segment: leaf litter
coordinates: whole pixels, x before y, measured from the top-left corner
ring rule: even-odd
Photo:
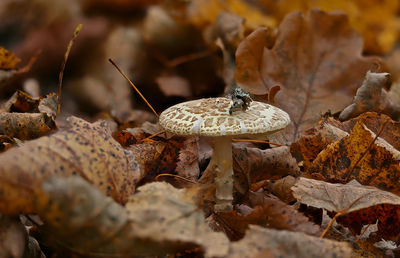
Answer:
[[[396,255],[400,232],[398,202],[399,144],[398,127],[399,75],[394,51],[388,52],[398,36],[394,31],[399,6],[392,1],[360,3],[355,1],[334,3],[305,1],[301,6],[284,2],[236,0],[221,2],[203,0],[187,1],[134,1],[65,3],[59,0],[53,3],[34,0],[25,6],[32,13],[43,12],[34,20],[17,12],[23,5],[7,1],[0,9],[5,18],[0,26],[1,44],[7,44],[0,51],[0,90],[5,118],[0,124],[1,132],[0,201],[3,234],[0,243],[7,255],[36,257],[45,255],[122,257],[160,255],[222,257],[335,257]],[[239,85],[256,99],[274,104],[289,112],[293,123],[286,132],[252,143],[234,143],[234,212],[214,212],[215,185],[199,181],[212,154],[206,139],[169,137],[155,122],[158,115],[143,111],[141,102],[130,96],[127,82],[106,63],[109,58],[114,59],[156,108],[152,110],[161,110],[178,102],[232,92]],[[65,75],[65,83],[69,91],[64,94],[63,106],[55,127],[55,94],[33,98],[17,90],[35,78],[36,92],[54,92],[56,74],[71,27],[84,23],[82,35],[76,42]],[[330,210],[331,223],[326,229],[321,209]],[[317,5],[324,10],[340,9],[346,12],[327,12],[310,8]],[[371,53],[385,54],[385,65],[379,57],[367,56]],[[25,67],[18,69],[18,61],[31,59]],[[394,243],[378,248],[381,238]],[[329,183],[346,183],[354,178],[363,185],[351,183],[345,185]],[[365,229],[375,227],[374,234],[364,234]],[[13,246],[6,243],[16,237],[20,239]],[[388,15],[373,15],[375,8]],[[88,17],[92,11],[102,18]],[[318,238],[325,227],[322,236],[339,241]],[[35,54],[41,48],[44,58]],[[14,217],[20,213],[26,214],[21,219]],[[22,229],[16,234],[10,227]],[[18,25],[18,20],[24,21],[25,26]],[[316,191],[321,187],[328,191]],[[362,32],[363,38],[354,31]]]

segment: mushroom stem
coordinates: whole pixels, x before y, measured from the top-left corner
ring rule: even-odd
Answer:
[[[221,137],[215,137],[215,141],[213,153],[210,164],[216,170],[217,174],[215,181],[216,183],[216,203],[214,207],[216,212],[228,211],[232,211],[233,189],[233,180],[232,157],[232,137],[225,136]]]

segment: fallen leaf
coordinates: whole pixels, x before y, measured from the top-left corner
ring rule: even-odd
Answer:
[[[361,57],[362,47],[362,39],[350,26],[345,14],[337,12],[326,13],[312,8],[304,17],[301,12],[294,12],[286,16],[280,25],[277,39],[272,49],[267,49],[262,43],[265,39],[265,31],[258,29],[251,34],[239,46],[236,55],[236,80],[244,90],[257,95],[263,95],[268,93],[270,88],[276,85],[281,86],[281,90],[275,97],[276,105],[289,113],[293,124],[284,131],[282,143],[295,141],[305,129],[313,126],[319,118],[320,114],[329,110],[335,112],[344,108],[351,100],[350,96],[361,82],[366,72],[375,68],[380,59],[373,57]],[[243,52],[243,50],[252,50]]]
[[[28,247],[28,236],[24,226],[23,226],[18,217],[8,217],[0,214],[0,257],[23,257],[24,253]]]
[[[300,172],[300,170],[295,159],[291,156],[289,147],[284,146],[262,150],[257,148],[243,147],[234,143],[233,152],[234,171],[238,174],[243,174],[248,181],[249,185],[262,180],[269,179],[277,179],[289,175],[297,176]]]
[[[368,71],[364,80],[361,86],[357,91],[352,104],[346,107],[339,115],[339,119],[343,121],[357,116],[365,112],[370,111],[380,112],[388,115],[395,119],[400,115],[400,105],[396,104],[393,100],[391,100],[388,94],[384,88],[384,86],[390,83],[390,74],[386,73],[375,73]]]
[[[133,224],[133,231],[137,236],[157,242],[161,244],[170,242],[199,245],[205,252],[205,257],[212,257],[225,256],[228,250],[228,239],[221,233],[216,233],[211,231],[205,222],[204,215],[195,205],[197,198],[197,191],[194,189],[183,189],[179,190],[166,183],[151,183],[138,188],[139,193],[131,197],[130,201],[126,205],[131,223]]]
[[[363,36],[365,43],[364,50],[369,53],[380,54],[384,54],[391,50],[397,39],[398,27],[397,13],[400,7],[398,1],[394,0],[388,0],[380,1],[374,0],[366,1],[362,0],[340,1],[320,0],[316,1],[310,0],[300,1],[294,2],[289,0],[275,1],[265,1],[261,0],[260,3],[264,5],[267,10],[274,10],[274,16],[279,19],[288,13],[297,10],[305,12],[313,8],[319,8],[325,11],[332,11],[339,10],[345,12],[349,17],[349,23]]]
[[[400,208],[398,205],[386,204],[381,204],[366,208],[362,209],[351,213],[342,215],[337,218],[337,222],[347,227],[355,234],[359,234],[362,230],[363,226],[376,223],[377,221],[378,227],[378,232],[374,233],[381,238],[397,240],[399,236],[400,232]]]
[[[352,249],[347,243],[310,236],[300,232],[293,232],[282,230],[267,229],[259,226],[251,225],[244,238],[236,242],[231,243],[229,254],[229,257],[238,258],[251,258],[261,254],[267,249],[269,254],[273,255],[272,257],[308,258],[309,257],[328,257],[337,258],[342,257],[344,258],[351,257]]]
[[[199,141],[197,137],[191,137],[184,140],[183,145],[179,152],[178,161],[176,165],[176,170],[177,174],[183,177],[193,180],[198,180],[200,172],[199,165],[199,157],[198,153],[199,147]]]
[[[40,229],[43,238],[50,234],[51,245],[60,245],[73,253],[82,255],[123,256],[128,257],[137,256],[161,255],[200,247],[207,257],[222,257],[228,252],[228,241],[222,233],[216,233],[211,231],[206,224],[203,214],[195,204],[197,190],[179,190],[166,183],[151,183],[138,188],[138,193],[131,197],[125,208],[106,196],[87,182],[78,177],[60,178],[54,177],[45,182],[36,192],[37,200],[36,205],[40,216],[44,219],[45,223]]]
[[[330,182],[346,182],[352,179],[355,179],[364,185],[371,185],[379,188],[397,193],[400,192],[398,181],[400,177],[400,166],[399,162],[400,156],[400,152],[380,137],[375,140],[376,135],[360,121],[354,127],[349,135],[330,145],[319,154],[313,162],[310,168],[306,173],[312,177],[326,180]]]
[[[310,235],[319,236],[321,233],[320,227],[310,222],[307,217],[297,211],[292,207],[288,205],[271,195],[266,195],[262,193],[250,193],[250,200],[252,207],[248,214],[243,215],[236,211],[219,213],[213,215],[216,222],[220,225],[222,230],[227,234],[231,241],[236,241],[242,238],[250,225],[259,225],[264,227],[297,232],[303,232]]]
[[[137,162],[138,154],[123,149],[112,137],[106,122],[102,121],[92,124],[72,116],[69,120],[71,127],[66,130],[28,142],[21,147],[13,148],[0,155],[0,161],[2,165],[0,169],[0,211],[5,214],[35,213],[34,202],[32,192],[47,178],[54,175],[66,176],[76,174],[84,178],[96,186],[104,193],[112,197],[120,203],[125,203],[128,197],[135,192],[136,184],[143,176],[141,168]]]
[[[57,128],[55,121],[57,106],[57,98],[56,94],[50,94],[43,98],[33,98],[29,95],[21,91],[17,91],[3,106],[5,112],[0,112],[0,133],[12,137],[24,140],[34,139],[47,134]]]
[[[187,9],[187,15],[192,23],[199,27],[202,27],[214,23],[221,11],[228,11],[245,18],[245,26],[251,30],[253,30],[261,26],[275,27],[276,23],[275,19],[271,17],[266,15],[253,5],[245,1],[241,0],[228,0],[223,2],[208,0],[196,0],[191,2]]]
[[[290,175],[283,178],[279,179],[274,182],[270,183],[268,186],[268,190],[276,196],[281,200],[286,203],[291,203],[295,201],[296,200],[293,195],[292,192],[291,187],[295,184],[296,180],[296,178]]]
[[[294,197],[296,197],[300,202],[313,207],[322,208],[328,211],[340,212],[342,214],[346,214],[366,208],[384,204],[400,205],[400,197],[389,192],[383,191],[371,186],[364,186],[359,184],[349,183],[345,185],[341,184],[333,184],[322,181],[311,179],[301,177],[292,188]]]
[[[9,70],[15,70],[17,65],[21,60],[12,53],[10,52],[6,49],[2,47],[0,47],[0,69]]]

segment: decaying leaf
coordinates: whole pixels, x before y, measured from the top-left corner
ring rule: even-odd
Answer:
[[[299,232],[303,232],[310,235],[319,236],[321,233],[320,227],[309,221],[307,217],[297,211],[292,207],[284,203],[272,195],[267,195],[260,193],[250,193],[250,196],[252,208],[249,208],[248,214],[240,214],[235,211],[215,214],[213,215],[216,222],[220,225],[222,230],[228,235],[231,240],[239,240],[245,235],[245,231],[247,230],[249,225],[258,225],[269,228]]]
[[[345,185],[341,184],[331,184],[326,182],[303,178],[301,178],[292,188],[294,196],[301,202],[310,206],[324,209],[335,212],[339,214],[337,221],[344,225],[349,227],[354,233],[359,234],[363,225],[374,224],[378,219],[378,225],[379,233],[383,236],[397,236],[400,232],[398,229],[400,213],[400,197],[392,193],[380,190],[374,187],[367,186],[363,186],[358,183],[353,181]]]
[[[0,214],[0,257],[22,257],[27,248],[28,242],[28,236],[24,226],[23,226],[18,217],[8,217]]]
[[[400,197],[392,193],[380,190],[374,187],[357,184],[333,184],[322,181],[304,178],[300,178],[292,188],[293,194],[300,202],[313,207],[322,208],[328,211],[340,212],[340,213],[345,214],[366,208],[378,205],[385,204],[400,205]]]
[[[245,175],[249,182],[247,183],[252,184],[259,181],[272,178],[277,179],[289,175],[298,176],[300,171],[295,159],[291,156],[289,147],[285,146],[263,150],[257,148],[243,147],[240,145],[235,144],[233,150],[233,160],[235,173],[239,173]]]
[[[296,200],[293,196],[291,188],[296,182],[297,179],[294,177],[289,175],[283,178],[279,179],[274,182],[269,184],[267,189],[281,200],[286,203],[290,203],[295,201]]]
[[[267,229],[259,226],[250,225],[245,237],[241,240],[232,243],[228,257],[241,258],[264,257],[262,256],[256,256],[264,253],[267,249],[270,256],[266,257],[283,257],[298,258],[319,257],[346,258],[351,256],[352,250],[350,246],[346,243],[310,236],[299,232],[293,232],[282,230]]]
[[[365,112],[369,111],[382,112],[390,116],[395,119],[399,116],[400,112],[400,105],[395,103],[389,97],[389,96],[383,86],[390,84],[390,75],[387,73],[374,73],[368,71],[364,80],[361,86],[357,91],[352,104],[346,107],[340,114],[339,119],[343,121],[357,116]]]
[[[307,173],[314,178],[323,178],[328,181],[333,182],[346,182],[354,178],[362,184],[375,186],[382,189],[398,193],[400,190],[398,182],[400,177],[400,166],[399,162],[400,156],[400,152],[380,137],[375,140],[376,135],[361,122],[358,122],[354,127],[349,135],[330,145],[318,154]]]
[[[184,140],[182,149],[180,149],[179,155],[178,159],[179,159],[176,165],[176,171],[179,175],[193,180],[197,180],[199,176],[200,171],[199,166],[198,153],[199,145],[198,138],[192,137]]]
[[[0,69],[6,70],[15,69],[17,65],[21,60],[12,53],[10,52],[6,49],[2,47],[0,47]]]
[[[245,39],[238,48],[236,55],[236,80],[243,89],[253,94],[260,95],[268,93],[270,88],[276,85],[281,86],[281,91],[276,95],[275,100],[276,105],[289,113],[293,124],[285,132],[285,137],[280,142],[293,142],[298,138],[301,132],[313,126],[319,118],[320,114],[329,111],[335,112],[344,108],[351,100],[351,96],[362,80],[366,72],[375,68],[380,59],[373,57],[361,57],[362,39],[350,26],[345,14],[337,12],[326,13],[320,10],[312,9],[305,16],[300,12],[294,12],[286,16],[280,25],[277,39],[273,48],[268,50],[263,44],[265,32],[261,30],[256,30]],[[242,49],[252,49],[252,51],[241,53]]]
[[[33,139],[47,134],[57,128],[55,121],[57,105],[57,96],[54,94],[50,94],[43,98],[33,98],[29,95],[21,91],[17,91],[3,106],[3,112],[0,113],[0,134],[4,134],[10,137],[14,137],[23,140]]]
[[[120,203],[125,203],[128,197],[135,192],[136,183],[143,177],[141,168],[137,161],[138,154],[123,149],[112,137],[106,122],[102,121],[92,124],[72,116],[69,120],[71,127],[67,130],[58,132],[50,136],[46,136],[26,143],[20,147],[14,148],[0,155],[0,163],[4,165],[0,166],[0,212],[8,214],[17,214],[21,212],[30,213],[35,212],[32,191],[39,187],[43,180],[53,175],[66,176],[74,174],[79,175],[96,186],[104,193],[112,197]]]
[[[205,223],[204,217],[201,211],[195,205],[197,197],[197,192],[195,189],[179,190],[166,183],[152,183],[138,188],[139,193],[133,196],[127,204],[126,207],[128,211],[130,220],[133,225],[133,230],[137,235],[146,239],[151,239],[162,244],[170,241],[177,242],[190,243],[202,246],[205,250],[205,255],[210,257],[225,255],[228,249],[227,243],[227,239],[223,234],[212,232]]]
[[[57,242],[68,248],[70,252],[89,255],[114,256],[138,256],[161,255],[185,250],[200,247],[207,257],[217,257],[224,256],[228,250],[228,241],[222,233],[216,233],[211,231],[206,224],[203,214],[195,205],[197,190],[179,190],[166,183],[151,183],[138,188],[139,193],[131,197],[125,208],[119,205],[79,177],[71,177],[66,179],[58,178],[53,178],[46,182],[36,193],[38,210],[45,223],[42,229],[44,235],[50,233],[52,237],[56,236]]]

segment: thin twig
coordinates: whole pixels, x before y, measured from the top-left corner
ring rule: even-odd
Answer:
[[[159,178],[160,177],[165,176],[169,177],[173,177],[178,178],[182,180],[193,184],[197,184],[198,183],[194,181],[183,177],[178,175],[163,173],[164,174],[160,174],[155,177],[155,181],[156,179],[158,182]]]
[[[69,54],[73,45],[74,42],[82,28],[82,24],[79,24],[75,30],[73,37],[70,41],[68,45],[67,50],[64,56],[64,59],[62,63],[61,68],[59,75],[58,93],[57,114],[61,113],[60,112],[61,100],[61,93],[63,76],[67,60],[68,60]]]
[[[160,116],[158,114],[151,105],[141,93],[138,89],[134,84],[127,76],[115,63],[110,57],[108,60],[121,74],[130,84],[148,106],[150,108],[157,118]]]
[[[368,147],[360,157],[354,165],[349,172],[346,177],[345,182],[348,182],[355,168],[359,163],[365,156],[366,154],[371,148],[373,144],[377,139],[383,131],[384,128],[389,121],[389,119],[387,119],[381,126],[378,132],[374,138],[371,142]]]
[[[338,212],[331,220],[330,222],[324,231],[321,235],[320,238],[323,238],[332,226],[334,222],[334,220],[335,222],[337,218],[343,214],[340,212]]]
[[[279,146],[285,146],[287,145],[282,145],[280,144],[267,141],[260,140],[246,139],[238,139],[234,138],[233,140],[232,138],[232,141],[237,142],[248,142],[261,143],[265,143],[274,145]]]
[[[149,140],[154,137],[161,134],[167,132],[164,130],[162,130],[158,132],[147,137],[142,140],[142,142],[147,141],[145,140]]]

